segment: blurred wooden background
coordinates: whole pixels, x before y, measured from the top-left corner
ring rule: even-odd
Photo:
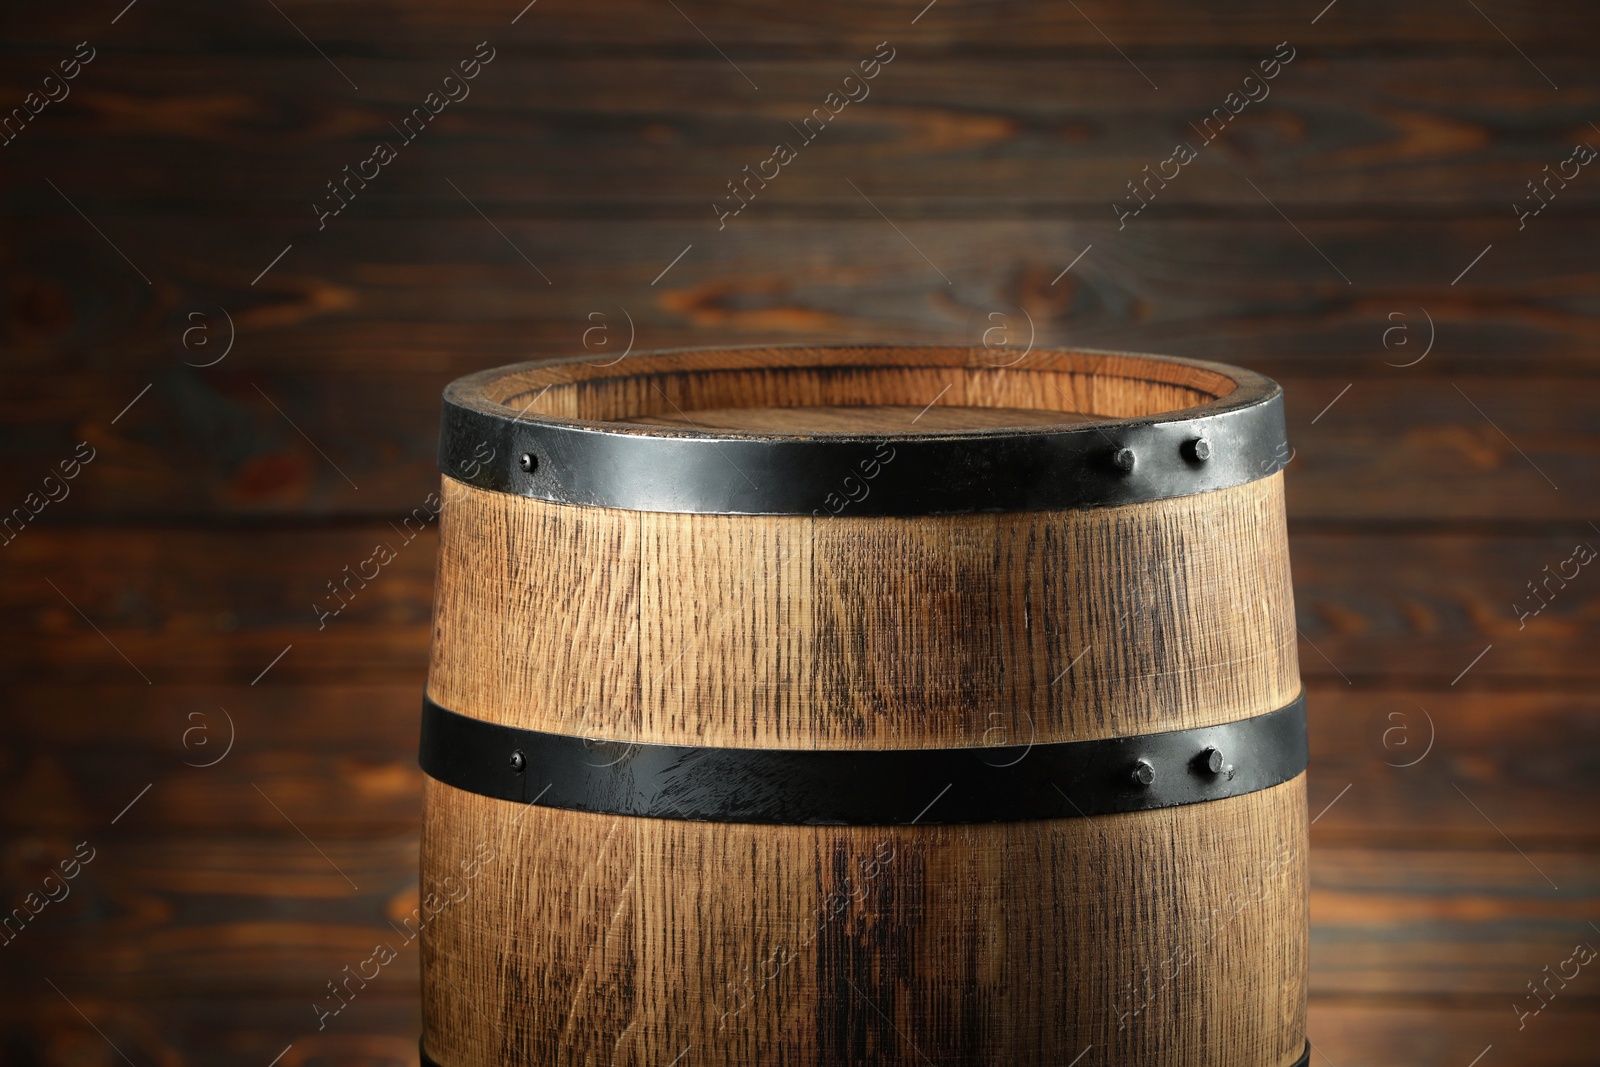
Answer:
[[[1313,728],[1314,1060],[1346,1067],[1594,1064],[1600,972],[1544,985],[1582,941],[1600,946],[1600,572],[1569,563],[1580,541],[1600,547],[1600,172],[1545,185],[1548,207],[1520,227],[1514,208],[1583,141],[1600,148],[1600,7],[1501,0],[1278,2],[876,0],[795,5],[653,0],[380,0],[13,2],[0,9],[0,104],[19,107],[86,40],[95,57],[0,149],[4,274],[0,517],[23,505],[84,441],[95,458],[0,550],[5,726],[0,748],[0,889],[14,908],[83,840],[96,856],[0,953],[0,1060],[9,1065],[412,1064],[418,1027],[413,949],[319,1033],[311,1005],[415,904],[419,777],[413,750],[429,628],[433,538],[419,538],[320,631],[312,605],[431,491],[439,389],[467,370],[544,355],[774,340],[974,341],[996,322],[1039,341],[1224,358],[1277,376],[1289,393],[1291,534]],[[884,40],[897,52],[871,86],[720,232],[711,206]],[[1285,40],[1296,59],[1121,231],[1111,206]],[[311,207],[485,40],[495,58],[324,230]]]

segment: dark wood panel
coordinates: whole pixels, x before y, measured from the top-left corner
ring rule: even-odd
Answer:
[[[358,685],[180,684],[98,684],[22,687],[8,691],[10,706],[20,709],[19,724],[0,751],[0,820],[26,835],[107,826],[125,805],[139,798],[114,833],[139,835],[156,829],[296,837],[301,829],[320,842],[385,834],[414,833],[420,829],[422,776],[416,757],[424,672],[421,660],[392,672],[386,684]]]
[[[1302,671],[1309,677],[1345,679],[1364,686],[1380,679],[1425,678],[1430,686],[1458,691],[1504,686],[1516,680],[1567,681],[1593,677],[1600,665],[1590,652],[1600,601],[1585,584],[1592,576],[1570,560],[1578,542],[1600,546],[1594,531],[1521,537],[1472,535],[1353,537],[1305,534],[1292,540]],[[1579,575],[1565,590],[1552,579],[1545,609],[1524,619],[1518,614],[1538,605],[1526,585],[1562,570]]]
[[[410,143],[396,128],[448,72],[450,57],[361,63],[361,94],[330,91],[322,58],[221,54],[190,62],[108,49],[74,81],[71,95],[45,111],[6,147],[12,208],[59,210],[61,190],[99,219],[154,209],[188,218],[274,215],[315,231],[318,211],[340,211],[329,227],[364,218],[470,211],[463,194],[494,217],[671,214],[717,226],[719,212],[737,212],[726,224],[865,209],[852,180],[900,218],[934,215],[1071,216],[1102,222],[1153,201],[1136,222],[1218,208],[1277,221],[1273,204],[1297,218],[1476,211],[1514,221],[1513,202],[1540,207],[1525,183],[1556,174],[1541,194],[1553,202],[1529,226],[1560,225],[1600,200],[1600,186],[1573,162],[1557,173],[1578,142],[1600,143],[1589,121],[1600,103],[1600,87],[1586,58],[1545,61],[1562,94],[1515,93],[1529,71],[1522,57],[1380,58],[1300,51],[1268,81],[1251,80],[1249,104],[1238,88],[1259,64],[1245,59],[1151,59],[1140,63],[1161,91],[1121,91],[1131,69],[1116,55],[1064,64],[1058,57],[994,61],[928,58],[906,47],[870,81],[849,83],[857,102],[823,107],[859,59],[746,61],[742,66],[763,88],[748,99],[727,97],[730,69],[720,57],[574,60],[502,56],[479,72]],[[21,99],[35,80],[22,62],[4,95]],[[393,163],[357,170],[379,142],[399,153]],[[762,166],[780,143],[797,153],[786,166]],[[1198,154],[1189,165],[1166,163],[1181,142]],[[86,139],[96,144],[93,164],[71,165]]]
[[[1600,488],[1600,437],[1596,433],[1596,404],[1600,397],[1600,381],[1585,377],[1484,377],[1452,374],[1447,362],[1425,377],[1408,378],[1406,370],[1387,368],[1372,375],[1314,379],[1283,375],[1289,440],[1295,451],[1287,486],[1291,520],[1352,520],[1417,519],[1565,521],[1600,548],[1600,529],[1586,525],[1600,516],[1593,503]]]
[[[1513,1063],[1520,1067],[1577,1067],[1594,1063],[1594,1035],[1600,1023],[1600,1000],[1573,983],[1571,990],[1519,1031],[1511,1006],[1517,990],[1467,1003],[1428,1004],[1398,995],[1359,1001],[1312,997],[1308,1032],[1317,1049],[1312,1064],[1357,1065],[1361,1067],[1466,1067],[1479,1055],[1484,1063]],[[1558,964],[1570,953],[1570,946],[1547,963]]]
[[[0,602],[27,614],[14,616],[25,635],[4,644],[7,667],[41,679],[113,684],[235,682],[276,686],[293,681],[379,683],[391,680],[397,670],[419,678],[425,668],[431,610],[435,539],[431,526],[408,544],[397,527],[379,523],[351,528],[308,531],[84,530],[18,538],[6,546],[7,566]],[[374,551],[380,543],[390,546],[396,558],[378,568]],[[363,566],[377,577],[363,585],[359,572]],[[41,651],[56,662],[53,668],[38,657]],[[319,611],[340,613],[324,621]]]
[[[406,545],[394,528],[382,523],[338,529],[223,532],[180,529],[64,529],[31,531],[6,546],[0,608],[15,622],[17,636],[0,646],[0,664],[40,681],[113,684],[246,683],[263,674],[262,685],[388,682],[399,672],[418,678],[426,661],[433,576],[433,537],[429,533]],[[1600,602],[1584,589],[1588,570],[1521,628],[1513,606],[1529,582],[1570,559],[1576,536],[1373,535],[1308,534],[1292,539],[1303,674],[1318,680],[1349,679],[1366,687],[1401,678],[1423,686],[1466,690],[1529,683],[1577,685],[1600,676],[1589,638]],[[397,555],[366,588],[350,585],[347,608],[319,631],[318,612],[338,605],[327,585],[374,557],[378,543],[389,542]]]
[[[1408,322],[1417,341],[1427,332],[1423,309],[1438,326],[1440,347],[1416,368],[1491,362],[1506,374],[1505,353],[1517,352],[1517,370],[1594,365],[1590,243],[1600,236],[1600,219],[1517,233],[1514,219],[1402,223],[1343,221],[1292,226],[1282,221],[1137,219],[1120,233],[1114,223],[925,220],[901,226],[907,241],[862,202],[860,218],[821,221],[762,221],[718,233],[714,222],[499,220],[497,230],[465,207],[457,220],[339,220],[325,232],[250,218],[228,223],[145,216],[105,221],[108,236],[156,283],[154,289],[64,203],[14,223],[11,340],[15,367],[59,372],[108,367],[113,353],[142,371],[213,360],[220,350],[183,349],[184,312],[204,302],[228,308],[241,339],[225,366],[340,366],[377,368],[483,366],[518,355],[579,351],[590,312],[606,313],[624,338],[623,308],[633,317],[640,348],[696,339],[707,345],[742,339],[979,340],[990,312],[1027,308],[1042,341],[1166,350],[1175,354],[1374,368],[1415,359],[1422,349],[1383,348],[1384,329]],[[519,249],[553,281],[547,285]]]
[[[1600,828],[1593,817],[1600,780],[1600,697],[1586,692],[1461,691],[1461,686],[1426,689],[1354,689],[1335,677],[1314,682],[1308,692],[1312,752],[1309,809],[1316,822],[1312,832],[1313,847],[1365,844],[1508,849],[1507,836],[1520,847],[1594,851]],[[1315,651],[1302,644],[1302,658],[1316,658]]]
[[[1532,852],[1520,854],[1509,846],[1498,852],[1407,851],[1314,849],[1312,853],[1312,983],[1314,995],[1391,994],[1505,995],[1508,1032],[1516,1032],[1512,1003],[1529,995],[1524,983],[1543,979],[1545,965],[1554,971],[1579,942],[1594,943],[1599,936],[1589,924],[1600,905],[1600,856]],[[1574,982],[1573,995],[1595,996]],[[1546,1014],[1562,1008],[1558,1001]]]
[[[79,219],[80,240],[34,242],[14,283],[13,369],[0,377],[5,497],[13,508],[83,439],[102,454],[45,522],[99,515],[196,517],[237,512],[380,513],[408,506],[426,489],[440,388],[456,373],[529,356],[585,352],[585,329],[597,360],[648,347],[757,340],[981,340],[991,312],[1007,315],[1014,345],[1064,343],[1230,359],[1280,375],[1290,387],[1291,438],[1303,455],[1290,486],[1295,517],[1584,519],[1594,484],[1592,263],[1581,242],[1551,229],[1548,239],[1494,224],[1307,224],[1316,244],[1363,282],[1349,288],[1286,223],[1160,223],[1146,229],[1044,224],[928,222],[911,225],[915,249],[881,221],[767,224],[705,241],[699,228],[667,223],[505,223],[508,236],[541,256],[561,285],[547,287],[482,218],[378,224],[360,219],[322,245],[297,246],[254,288],[234,237],[168,220],[128,220],[115,234],[124,247],[155,251],[146,266],[164,280],[157,296]],[[229,335],[223,314],[186,318],[201,302],[226,308],[238,335],[232,352],[214,368],[185,367],[220,357]],[[1477,288],[1449,284],[1490,243]],[[288,237],[250,222],[258,249]],[[946,286],[916,249],[945,264],[956,283]],[[649,282],[692,244],[658,287]],[[1094,246],[1065,278],[1060,273],[1088,245]]]
[[[310,998],[289,992],[251,996],[228,995],[194,987],[179,997],[134,998],[62,986],[70,1003],[37,977],[38,994],[25,986],[22,999],[8,998],[0,1007],[0,1045],[8,1065],[92,1064],[101,1067],[124,1063],[112,1045],[136,1065],[160,1064],[164,1067],[236,1067],[245,1063],[265,1067],[276,1054],[289,1050],[277,1067],[418,1067],[417,1037],[420,1032],[420,1008],[413,975],[403,992],[371,987],[323,1030],[318,1032]]]
[[[145,216],[103,220],[106,233],[154,284],[149,287],[115,249],[63,203],[12,224],[11,366],[58,375],[120,365],[141,385],[159,370],[216,359],[221,349],[182,348],[187,311],[207,303],[228,309],[240,338],[223,367],[454,370],[544,354],[580,352],[591,312],[610,316],[619,350],[631,315],[639,348],[759,340],[980,340],[990,311],[1012,312],[1018,339],[1027,335],[1025,308],[1041,343],[1063,342],[1339,371],[1413,361],[1423,348],[1384,348],[1384,330],[1407,323],[1418,346],[1434,321],[1439,345],[1415,371],[1493,365],[1500,374],[1539,369],[1595,366],[1591,244],[1600,236],[1600,219],[1517,232],[1514,219],[1405,223],[1345,221],[1291,225],[1283,221],[1136,219],[1119,233],[1115,222],[923,220],[894,229],[862,202],[856,219],[763,221],[718,232],[714,222],[499,220],[497,229],[464,206],[456,220],[340,218],[326,230],[250,218],[230,222]],[[220,340],[225,326],[214,307],[210,331],[195,335]],[[104,397],[107,420],[125,403],[120,391]]]
[[[178,764],[220,766],[230,733],[227,718],[217,708],[228,707],[236,740],[226,760],[269,753],[275,758],[315,737],[329,752],[415,755],[422,694],[417,679],[410,674],[374,683],[344,684],[334,681],[312,686],[175,682],[157,687],[81,679],[70,685],[15,681],[6,690],[14,705],[27,710],[6,732],[7,742],[80,753],[99,746],[123,752],[159,773],[174,771]],[[423,551],[431,559],[432,545]]]
[[[58,903],[46,903],[4,948],[15,964],[3,980],[10,993],[30,988],[43,972],[64,988],[115,990],[140,995],[207,990],[303,992],[307,1005],[330,996],[325,984],[367,960],[377,942],[387,939],[401,955],[369,983],[376,993],[405,994],[415,989],[418,947],[414,937],[408,944],[401,922],[418,908],[416,832],[382,840],[338,841],[292,836],[276,840],[213,838],[117,840],[102,832],[82,829],[72,836],[87,838],[96,849]],[[6,853],[9,863],[34,876],[21,884],[42,880],[21,857],[71,855],[74,845],[64,838],[15,843]]]
[[[1549,2],[1512,4],[1501,0],[1482,6],[1493,21],[1445,0],[1422,0],[1399,8],[1367,0],[1347,0],[1321,15],[1324,4],[1286,6],[1265,0],[1201,7],[1175,0],[1123,5],[1110,0],[1085,0],[1077,8],[1037,0],[1025,3],[941,3],[926,11],[926,0],[821,3],[797,9],[760,3],[715,4],[700,0],[679,5],[683,13],[640,0],[591,5],[575,0],[544,0],[530,10],[507,0],[478,0],[446,6],[429,0],[373,0],[325,6],[297,1],[284,7],[294,26],[268,6],[225,11],[194,0],[131,13],[109,29],[117,4],[94,16],[33,0],[8,6],[5,39],[30,48],[67,39],[75,42],[94,29],[131,47],[193,52],[266,50],[297,55],[311,47],[294,31],[296,26],[344,65],[360,85],[360,57],[398,50],[430,53],[442,41],[476,41],[486,34],[511,46],[545,49],[562,46],[674,48],[709,54],[708,38],[736,57],[755,51],[835,51],[892,37],[930,49],[982,49],[1006,53],[1028,48],[1070,48],[1103,55],[1111,50],[1107,37],[1124,50],[1154,47],[1236,49],[1273,45],[1287,36],[1331,46],[1383,49],[1419,44],[1430,47],[1471,45],[1509,51],[1506,36],[1536,54],[1581,51],[1600,37],[1600,18],[1586,6]],[[324,77],[330,90],[353,91],[331,68]],[[729,93],[754,91],[730,69]],[[1126,89],[1150,88],[1130,70]],[[1530,69],[1525,87],[1549,89]]]

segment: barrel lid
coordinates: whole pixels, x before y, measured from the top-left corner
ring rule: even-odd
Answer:
[[[564,358],[518,364],[461,377],[445,389],[439,459],[441,473],[479,488],[573,505],[678,513],[891,516],[1068,509],[1171,499],[1240,485],[1279,472],[1289,459],[1280,386],[1254,371],[1200,360],[1090,350],[1038,349],[1002,365],[990,350],[961,346],[874,345],[701,349],[634,354],[611,364]],[[1017,425],[951,427],[948,419],[912,419],[902,428],[776,430],[712,424],[695,416],[708,410],[900,407],[912,410],[923,408],[1009,409],[1028,413]]]

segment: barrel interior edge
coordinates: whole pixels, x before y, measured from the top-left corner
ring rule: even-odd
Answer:
[[[470,392],[509,414],[556,417],[598,423],[637,422],[676,417],[693,426],[692,412],[767,409],[789,412],[775,428],[748,414],[729,429],[797,431],[818,434],[858,431],[844,416],[853,408],[909,407],[913,412],[935,407],[972,410],[967,427],[952,412],[924,427],[907,420],[903,433],[993,428],[996,408],[1032,413],[1013,425],[1038,425],[1042,413],[1056,413],[1068,424],[1095,418],[1136,418],[1202,407],[1238,392],[1240,379],[1259,384],[1248,372],[1193,362],[1122,354],[1043,350],[1016,353],[978,349],[885,346],[866,350],[815,348],[645,354],[606,364],[570,360],[510,368],[473,377]],[[807,426],[794,409],[837,409]]]

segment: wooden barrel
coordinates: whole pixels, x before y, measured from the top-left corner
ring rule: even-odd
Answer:
[[[1257,374],[1220,364],[1113,353],[1038,350],[1004,360],[981,348],[866,346],[686,351],[633,356],[609,365],[557,359],[463,377],[445,391],[437,605],[420,758],[426,777],[420,908],[425,1063],[448,1067],[607,1065],[1285,1067],[1306,1062],[1307,898],[1306,744],[1280,472],[1288,456],[1279,387]]]

